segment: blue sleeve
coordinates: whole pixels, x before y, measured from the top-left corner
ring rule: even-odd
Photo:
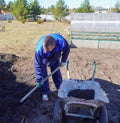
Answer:
[[[46,71],[46,65],[45,65],[42,63],[43,59],[39,54],[38,52],[35,52],[34,61],[34,68],[36,79],[37,82],[41,82],[42,79],[46,77],[47,76],[43,76],[46,74],[44,74]]]
[[[67,59],[70,51],[70,47],[67,41],[62,35],[58,35],[58,39],[60,51],[62,52],[62,55],[61,62],[66,62]]]
[[[70,46],[66,40],[64,38],[64,46],[62,50],[62,55],[61,62],[66,62],[67,59],[70,52]]]

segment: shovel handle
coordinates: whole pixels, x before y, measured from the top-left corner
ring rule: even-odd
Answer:
[[[20,101],[20,103],[23,103],[25,100],[27,98],[39,87],[35,86],[32,90],[25,95]],[[51,76],[58,70],[61,68],[59,67],[58,66],[55,70],[44,79],[41,81],[41,85],[43,85],[46,80]]]
[[[39,87],[35,86],[32,90],[23,97],[20,101],[20,103],[23,103],[27,97],[28,97]]]

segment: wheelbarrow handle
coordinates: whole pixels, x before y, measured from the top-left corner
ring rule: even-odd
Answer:
[[[23,103],[25,100],[27,98],[39,87],[35,86],[32,90],[25,95],[20,101],[20,103]],[[58,70],[61,68],[59,67],[58,66],[55,70],[44,79],[41,81],[41,85],[43,85],[46,80],[51,76]]]
[[[67,78],[70,79],[69,66],[69,60],[67,60],[66,65],[67,74]]]
[[[94,68],[92,77],[92,81],[94,81],[94,77],[96,72],[96,61],[93,62]]]
[[[94,63],[94,69],[96,72],[96,61],[94,61],[93,65]]]

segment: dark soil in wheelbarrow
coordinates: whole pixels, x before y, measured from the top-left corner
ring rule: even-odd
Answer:
[[[33,66],[33,56],[27,58],[25,57],[19,57],[13,54],[0,53],[0,58],[0,123],[50,123],[52,122],[52,118],[54,107],[55,102],[57,98],[57,93],[51,78],[50,79],[50,84],[51,92],[49,96],[50,100],[49,102],[44,102],[41,100],[40,89],[37,89],[30,97],[26,99],[24,103],[20,103],[20,99],[28,93],[35,85],[35,78]],[[108,111],[109,123],[120,123],[120,68],[120,50],[106,49],[84,49],[72,48],[69,56],[70,64],[70,70],[69,68],[70,73],[70,77],[73,79],[85,80],[91,78],[93,70],[93,61],[95,60],[97,64],[97,68],[95,76],[95,80],[99,82],[101,86],[105,91],[110,101],[110,103],[106,105]],[[63,74],[63,79],[67,79],[66,72],[66,68],[64,67],[65,68],[61,68],[62,76]],[[49,72],[49,67],[48,70]]]

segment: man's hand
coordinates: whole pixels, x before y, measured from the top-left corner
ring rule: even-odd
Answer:
[[[66,63],[65,62],[61,62],[60,65],[60,67],[62,67],[66,65]]]
[[[36,85],[39,89],[41,86],[41,82],[36,82]]]

